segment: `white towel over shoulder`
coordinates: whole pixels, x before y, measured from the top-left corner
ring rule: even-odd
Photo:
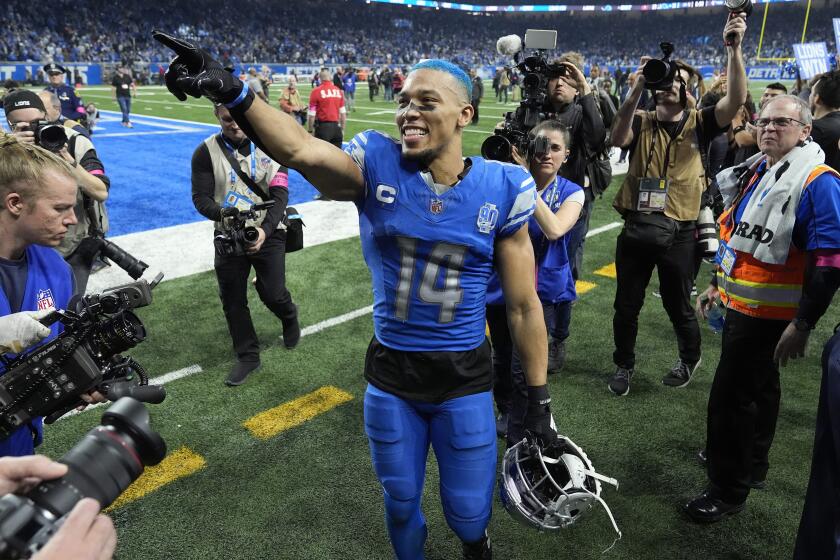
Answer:
[[[816,166],[825,162],[825,155],[820,147],[812,140],[802,146],[796,147],[766,171],[747,203],[736,231],[744,231],[745,235],[733,234],[728,245],[738,251],[750,254],[758,260],[770,264],[783,264],[787,260],[798,208],[805,181]],[[738,193],[738,179],[748,168],[752,173],[766,157],[762,152],[745,161],[743,165],[723,170],[716,177],[726,206],[730,206]]]

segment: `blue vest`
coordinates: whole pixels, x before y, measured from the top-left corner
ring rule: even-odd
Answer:
[[[59,309],[65,309],[73,293],[74,286],[71,269],[58,252],[53,249],[36,245],[26,248],[27,274],[27,281],[21,308],[21,311],[33,311],[48,307]],[[0,441],[0,456],[23,456],[33,454],[35,446],[40,444],[43,438],[42,421],[39,417],[28,426],[24,426],[15,431],[10,437]],[[11,307],[6,294],[0,285],[0,316],[11,315]],[[57,337],[63,331],[63,325],[57,322],[51,326],[51,334],[37,345],[41,345]],[[0,363],[0,376],[5,372]],[[15,356],[6,355],[10,358]]]
[[[533,180],[527,172],[518,166],[471,157],[471,169],[457,185],[438,195],[424,182],[418,163],[401,158],[401,145],[389,137],[373,130],[356,135],[346,149],[363,169],[366,186],[365,197],[358,203],[362,249],[373,283],[375,336],[385,346],[402,351],[466,351],[478,347],[485,339],[485,299],[487,284],[493,268],[495,238],[511,235],[525,225],[534,208],[535,192]]]
[[[568,232],[557,240],[549,241],[538,224],[536,217],[532,215],[529,220],[528,230],[534,249],[535,259],[537,266],[536,272],[537,292],[542,303],[549,304],[576,300],[575,282],[572,276],[567,250]],[[552,185],[545,188],[540,195],[551,211],[556,213],[569,196],[582,189],[579,185],[558,176]],[[488,287],[487,304],[492,305],[505,305],[499,275],[494,271]]]

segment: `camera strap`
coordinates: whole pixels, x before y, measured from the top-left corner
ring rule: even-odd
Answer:
[[[669,140],[666,146],[666,151],[663,166],[660,177],[667,178],[668,167],[670,162],[671,148],[676,139],[680,136],[688,119],[689,114],[689,110],[686,108],[673,136],[670,136]],[[648,155],[645,171],[645,177],[651,164],[658,137],[659,123],[654,112],[653,119],[653,130],[652,139]]]
[[[221,134],[216,136],[216,140],[226,158],[233,170],[242,181],[253,191],[265,201],[270,199],[269,195],[250,177],[245,174],[241,169],[240,163],[235,157],[224,140]],[[252,153],[251,157],[253,162],[256,156]]]

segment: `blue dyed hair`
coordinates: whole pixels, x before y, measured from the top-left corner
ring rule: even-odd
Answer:
[[[466,72],[456,65],[450,62],[440,59],[427,59],[416,64],[411,68],[411,72],[416,70],[427,69],[444,72],[454,77],[465,89],[467,102],[471,99],[472,93],[472,82]]]

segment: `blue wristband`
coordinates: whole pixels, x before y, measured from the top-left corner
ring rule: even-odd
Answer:
[[[239,95],[236,99],[229,103],[224,104],[226,108],[230,109],[240,104],[246,97],[248,93],[249,89],[247,82],[243,82],[243,87]]]

